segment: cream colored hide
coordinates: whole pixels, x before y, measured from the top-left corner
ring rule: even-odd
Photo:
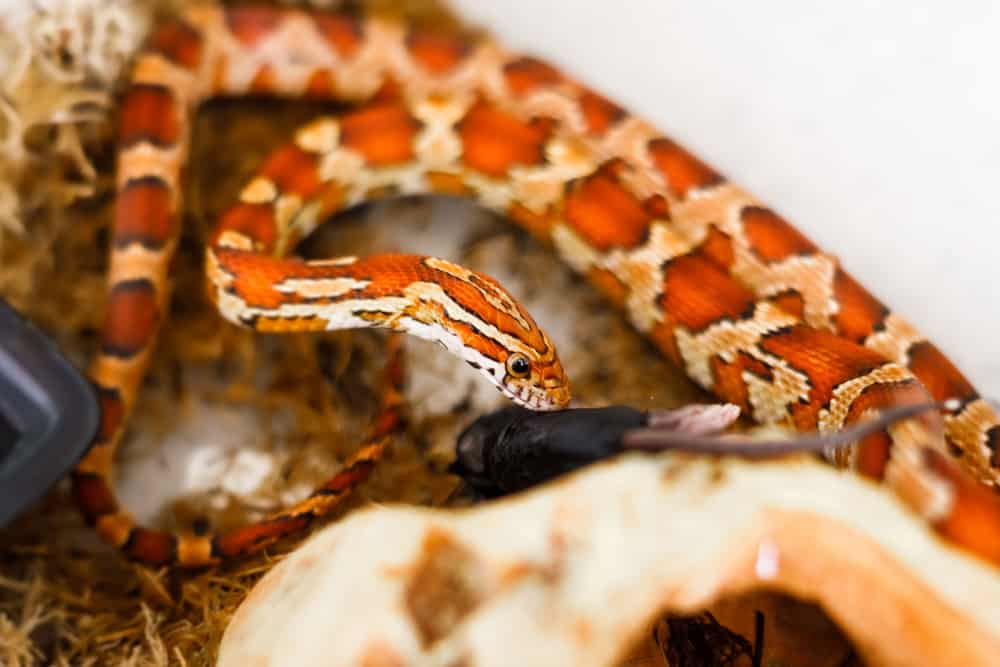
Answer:
[[[319,532],[263,578],[237,612],[223,637],[218,667],[315,667],[425,665],[605,667],[620,661],[659,614],[694,612],[721,598],[763,588],[817,602],[844,631],[868,665],[988,666],[1000,660],[1000,577],[997,570],[946,545],[913,516],[887,489],[806,459],[759,463],[669,455],[658,458],[631,456],[591,468],[524,495],[457,511],[388,507],[367,509]]]

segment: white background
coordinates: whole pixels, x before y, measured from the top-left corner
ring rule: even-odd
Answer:
[[[1000,213],[1000,3],[983,0],[924,2],[737,2],[722,0],[452,0],[451,5],[468,20],[483,25],[507,46],[541,56],[649,120],[775,208],[828,251],[839,256],[852,275],[944,349],[987,396],[1000,397],[1000,270],[997,266]]]

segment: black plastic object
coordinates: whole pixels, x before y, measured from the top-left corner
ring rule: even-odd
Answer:
[[[98,427],[99,409],[96,394],[89,382],[66,360],[51,340],[0,298],[0,527],[38,499],[69,471],[86,450]]]

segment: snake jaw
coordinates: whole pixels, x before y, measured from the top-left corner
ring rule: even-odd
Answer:
[[[537,408],[539,410],[552,411],[565,409],[569,405],[571,397],[571,393],[568,381],[556,387],[548,387],[543,390],[546,400],[541,407]]]
[[[543,385],[539,383],[533,378],[503,382],[496,384],[502,393],[512,400],[515,404],[533,411],[554,411],[566,408],[570,402],[571,394],[568,381],[563,375],[561,383],[556,384],[549,380]]]

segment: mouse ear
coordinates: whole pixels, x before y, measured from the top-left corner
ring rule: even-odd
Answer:
[[[826,453],[833,449],[850,445],[870,434],[884,429],[895,422],[910,418],[922,413],[946,407],[946,403],[935,402],[900,406],[884,410],[869,418],[854,424],[848,428],[830,434],[794,435],[786,439],[761,438],[743,434],[719,435],[696,433],[679,429],[668,419],[664,419],[659,426],[653,427],[651,418],[649,427],[627,430],[621,437],[621,446],[626,450],[661,451],[671,450],[705,454],[725,454],[752,457],[761,457],[800,453]],[[708,411],[706,419],[709,423],[714,412]],[[713,417],[718,419],[725,416],[721,411]],[[720,406],[692,406],[701,408],[724,407]],[[697,426],[700,416],[692,415]]]

